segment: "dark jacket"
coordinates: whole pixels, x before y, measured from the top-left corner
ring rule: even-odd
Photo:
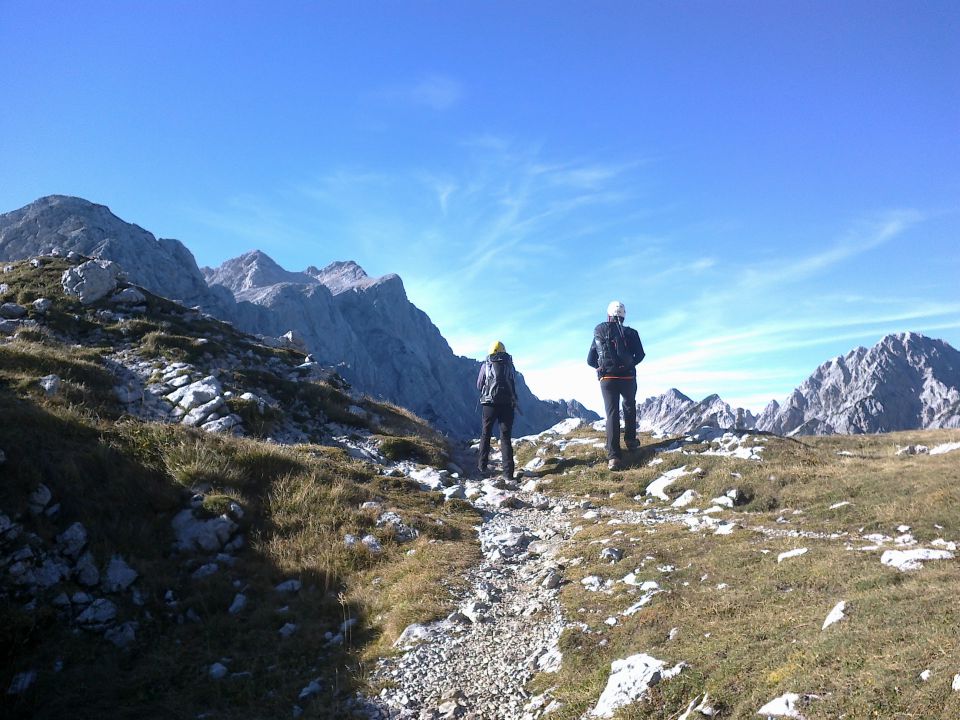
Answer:
[[[477,380],[477,388],[480,392],[480,403],[484,405],[508,405],[515,406],[517,399],[515,385],[515,371],[511,357],[506,351],[488,356],[481,366]],[[504,387],[498,387],[497,376],[503,380]],[[493,365],[498,363],[499,367]]]
[[[594,340],[591,344],[587,358],[588,365],[597,369],[599,378],[636,378],[636,366],[644,359],[645,353],[639,335],[635,329],[623,325],[618,321],[607,321],[597,325],[594,331]],[[618,363],[614,369],[605,373],[600,370],[599,366],[600,354],[598,350],[598,344],[603,338],[618,337],[624,341],[632,362],[626,363]]]

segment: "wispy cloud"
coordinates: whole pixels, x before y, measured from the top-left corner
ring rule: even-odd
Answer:
[[[923,220],[923,215],[914,209],[888,211],[879,217],[859,223],[831,246],[813,254],[791,258],[783,258],[774,263],[759,264],[745,269],[740,278],[740,284],[743,289],[755,291],[776,284],[796,282],[807,278],[883,245]]]
[[[464,96],[464,90],[462,84],[454,78],[441,74],[431,74],[410,82],[396,84],[374,91],[371,96],[382,100],[426,107],[436,111],[446,111],[458,104]]]

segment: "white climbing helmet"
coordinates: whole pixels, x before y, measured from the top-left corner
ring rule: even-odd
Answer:
[[[610,302],[607,308],[607,317],[614,317],[625,318],[625,307],[623,303],[617,300],[615,300]]]

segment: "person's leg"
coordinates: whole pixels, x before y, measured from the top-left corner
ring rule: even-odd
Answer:
[[[606,420],[606,447],[608,459],[619,459],[621,455],[619,436],[620,432],[619,391],[617,380],[601,380],[600,385],[604,403]]]
[[[482,405],[482,428],[480,446],[480,452],[478,465],[480,472],[486,472],[488,466],[490,450],[490,441],[492,433],[493,424],[496,418],[495,410],[494,406],[488,405]]]
[[[637,438],[637,425],[636,402],[637,383],[635,379],[621,380],[622,407],[624,422],[624,436],[625,446],[629,449],[633,449],[639,446]]]
[[[498,406],[498,414],[497,418],[500,426],[500,445],[502,460],[503,473],[505,477],[513,478],[514,470],[514,462],[512,446],[512,427],[514,419],[514,410],[512,406],[506,405],[504,406]]]

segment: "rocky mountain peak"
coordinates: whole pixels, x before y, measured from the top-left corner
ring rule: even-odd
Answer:
[[[328,287],[334,295],[356,288],[363,288],[372,285],[376,280],[371,278],[356,261],[335,261],[320,270],[316,270],[311,275],[322,284]]]
[[[259,250],[253,250],[226,261],[215,269],[203,268],[204,275],[208,285],[222,285],[235,294],[255,288],[265,287],[283,283],[315,284],[317,280],[304,273],[296,273],[285,270],[265,253]]]

